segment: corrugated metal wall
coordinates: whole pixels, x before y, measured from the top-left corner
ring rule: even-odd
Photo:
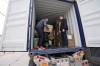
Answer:
[[[29,6],[30,0],[10,0],[10,1],[7,14],[5,26],[3,37],[3,43],[2,50],[0,50],[0,51],[4,50],[2,51],[26,51],[27,45],[27,35],[28,21],[29,15],[28,17],[29,13]]]
[[[82,20],[82,22],[84,30],[86,42],[87,47],[100,47],[100,0],[81,0],[77,3],[79,4],[79,8]]]
[[[36,0],[36,14],[38,19],[39,17],[39,19],[44,17],[55,18],[57,16],[61,15],[65,15],[67,11],[68,9],[69,11],[69,6],[70,8],[71,4],[64,2],[56,0]]]

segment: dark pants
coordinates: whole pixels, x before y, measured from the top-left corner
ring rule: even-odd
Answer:
[[[48,38],[49,33],[48,32],[44,32],[44,39],[47,40]]]
[[[38,45],[41,46],[45,45],[44,44],[44,33],[43,29],[40,29],[38,28],[36,29],[39,37]]]
[[[65,32],[61,32],[61,35],[62,39],[61,37],[62,41],[62,47],[68,47],[68,40],[67,36],[66,31]]]

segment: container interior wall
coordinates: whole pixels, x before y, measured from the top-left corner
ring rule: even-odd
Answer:
[[[36,11],[35,9],[36,13],[35,11],[36,15],[36,17],[35,21],[36,19],[35,23],[36,21],[35,27],[37,25],[37,21],[38,22],[42,19],[44,18],[39,18],[42,16],[50,18],[49,17],[53,18],[52,19],[48,19],[50,20],[49,23],[50,24],[54,24],[54,23],[56,20],[57,19],[53,17],[56,15],[57,18],[59,16],[64,16],[67,20],[68,30],[67,34],[68,40],[68,47],[71,48],[77,47],[81,47],[81,43],[79,31],[77,21],[75,12],[73,4],[69,5],[68,3],[68,7],[66,4],[67,9],[66,7],[65,11],[66,12],[62,14],[62,15],[57,13],[57,12],[56,13],[55,15],[55,12],[51,11],[52,12],[49,11],[48,13],[50,13],[50,14],[46,16],[47,13],[46,11],[45,9],[43,10],[44,7],[47,8],[49,8],[47,10],[50,10],[50,7],[52,10],[51,6],[49,7],[48,5],[47,7],[43,6],[39,6],[43,4],[41,2],[39,5],[40,0],[38,0],[36,4],[35,3]],[[38,35],[36,29],[35,30],[33,33],[34,33],[33,42],[33,48],[37,43],[38,45],[38,40],[40,39],[35,37]],[[39,12],[43,12],[43,14],[39,13]],[[59,8],[63,10],[64,10],[63,8]],[[58,10],[55,9],[56,12]],[[54,5],[53,8],[55,7]],[[58,12],[60,13],[59,10]],[[48,4],[47,2],[46,4]],[[40,14],[40,16],[38,15]],[[51,4],[52,6],[52,3]],[[57,5],[56,6],[57,8]]]
[[[31,46],[29,47],[33,48],[34,44],[33,45],[33,41],[35,34],[34,36],[35,32],[34,34],[35,30],[35,28],[34,30],[36,22],[36,18],[35,14],[36,16],[35,5],[35,0],[32,0],[32,4],[31,4],[33,8],[32,9],[32,16],[31,21],[32,19],[31,25],[32,23],[32,28],[30,30],[32,29],[31,36]]]
[[[66,15],[66,17],[68,24],[69,28],[68,33],[68,35],[72,35],[72,41],[73,39],[72,43],[75,43],[74,45],[76,46],[74,47],[82,47],[80,36],[79,32],[78,23],[76,17],[77,17],[75,11],[73,4],[68,11]],[[72,45],[73,47],[73,44],[70,44],[69,43],[69,47]]]

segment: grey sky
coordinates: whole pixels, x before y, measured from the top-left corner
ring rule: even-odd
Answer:
[[[7,12],[8,1],[10,0],[0,0],[0,34],[2,34],[3,28],[4,26],[5,16]]]

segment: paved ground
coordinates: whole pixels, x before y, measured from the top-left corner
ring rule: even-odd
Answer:
[[[0,66],[28,66],[29,62],[29,59],[28,52],[15,52],[17,53],[12,52],[14,53],[9,53],[3,54],[5,53],[0,53]]]
[[[29,60],[30,62],[29,58],[30,59],[28,55],[28,52],[18,52],[14,53],[15,52],[11,53],[7,53],[3,54],[5,53],[0,53],[0,66],[34,66],[36,65],[33,65],[33,63],[31,60],[30,65],[29,64]],[[71,65],[72,66],[82,66],[82,64],[76,61],[74,63],[70,63]],[[83,65],[86,66],[90,66],[88,65]]]

